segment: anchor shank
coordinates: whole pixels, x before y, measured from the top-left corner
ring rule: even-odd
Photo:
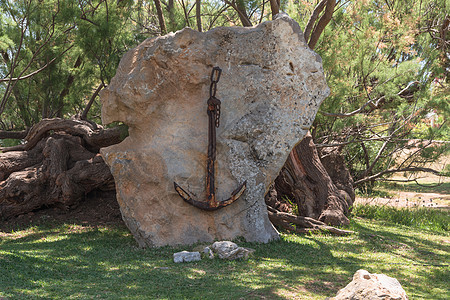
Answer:
[[[212,205],[216,204],[215,195],[215,184],[214,171],[215,173],[214,166],[214,161],[208,158],[207,161],[207,173],[206,184],[207,202],[211,204]]]
[[[208,119],[208,159],[215,160],[216,158],[216,134],[215,119],[214,106],[210,105],[208,105],[208,111],[207,109]]]
[[[207,112],[208,116],[208,147],[207,168],[206,189],[207,197],[207,201],[212,207],[217,205],[215,198],[215,170],[216,148],[216,131],[215,118],[216,120],[215,111],[215,106],[212,101],[208,101],[208,108]]]

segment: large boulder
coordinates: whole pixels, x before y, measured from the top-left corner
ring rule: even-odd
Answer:
[[[141,246],[157,246],[228,240],[241,236],[251,242],[267,242],[278,237],[278,233],[268,219],[264,198],[266,191],[277,175],[294,145],[300,141],[311,125],[321,102],[329,93],[323,74],[321,58],[308,47],[298,24],[287,16],[280,17],[251,28],[234,27],[228,28],[221,27],[202,33],[187,28],[165,36],[146,40],[123,57],[116,74],[108,88],[101,93],[103,123],[119,121],[129,126],[129,135],[122,143],[102,149],[101,153],[111,169],[116,182],[117,196],[125,222]],[[201,201],[205,200],[206,162],[208,127],[206,110],[210,87],[210,74],[214,66],[218,66],[224,70],[217,86],[217,98],[222,101],[220,126],[217,130],[216,192],[219,201],[228,198],[238,185],[247,181],[247,190],[237,201],[227,207],[214,211],[203,211],[184,202],[174,189],[174,181]]]

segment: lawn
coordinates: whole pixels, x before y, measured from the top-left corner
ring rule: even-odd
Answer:
[[[237,243],[257,250],[248,261],[203,260],[195,263],[174,264],[171,256],[175,251],[190,250],[194,247],[139,249],[126,228],[119,226],[104,226],[96,227],[73,224],[35,226],[8,233],[0,233],[0,296],[9,299],[89,299],[93,298],[106,299],[323,299],[333,295],[350,281],[355,271],[365,269],[373,273],[383,273],[398,279],[411,299],[449,299],[449,278],[450,239],[448,231],[433,231],[354,217],[349,228],[357,233],[346,237],[338,237],[324,234],[306,235],[281,234],[281,240],[265,244]]]

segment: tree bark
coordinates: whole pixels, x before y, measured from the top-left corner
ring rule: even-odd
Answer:
[[[317,24],[313,30],[311,34],[310,41],[309,39],[308,46],[312,49],[314,49],[317,42],[324,29],[331,19],[334,12],[334,9],[336,4],[336,0],[327,0],[325,11],[324,13],[319,20]]]
[[[321,0],[316,6],[313,12],[310,17],[306,26],[304,32],[305,41],[308,42],[310,37],[311,32],[316,21],[320,13],[324,8],[327,1],[328,0]]]
[[[201,13],[201,0],[196,0],[196,14],[197,30],[200,32],[202,32]]]
[[[272,19],[279,13],[280,3],[280,1],[278,0],[270,0],[270,4],[272,13]]]
[[[87,115],[90,109],[96,98],[99,95],[100,91],[106,86],[102,83],[101,83],[94,92],[85,108],[82,113],[81,116],[81,120],[87,120]]]
[[[175,16],[175,9],[174,0],[169,0],[167,4],[167,9],[169,13],[169,21],[170,29],[171,31],[175,31],[177,26],[177,24]]]
[[[157,15],[160,27],[161,35],[165,35],[167,32],[165,21],[164,17],[160,0],[154,0],[155,7],[157,12]]]
[[[31,150],[49,131],[63,131],[69,134],[82,137],[87,147],[91,147],[93,149],[97,149],[120,142],[120,133],[118,128],[110,128],[104,129],[100,126],[93,126],[90,122],[78,120],[69,120],[57,118],[52,119],[44,119],[36,125],[32,127],[25,138],[26,143],[19,145],[10,147],[0,148],[0,150],[4,152],[15,151],[24,151]]]
[[[246,10],[245,3],[241,0],[232,1],[232,2],[225,0],[224,2],[226,3],[235,9],[238,14],[239,17],[241,22],[244,27],[249,27],[253,26],[249,18]]]
[[[345,215],[349,212],[349,208],[352,204],[354,199],[353,187],[349,187],[349,192],[338,188],[333,182],[326,169],[320,160],[318,152],[313,142],[311,134],[307,133],[303,140],[292,150],[286,162],[275,181],[275,187],[279,201],[283,201],[283,196],[288,198],[297,205],[298,215],[315,219],[331,225],[346,225],[350,222]]]
[[[109,169],[98,152],[100,148],[120,142],[120,133],[118,129],[104,129],[100,126],[94,126],[90,123],[77,120],[45,119],[31,128],[21,149],[16,148],[12,151],[0,153],[0,219],[6,219],[38,209],[42,207],[59,206],[67,208],[83,200],[86,194],[97,189],[110,189],[113,179]]]
[[[17,131],[0,131],[0,139],[24,139],[26,136],[28,132],[28,128],[27,130]]]

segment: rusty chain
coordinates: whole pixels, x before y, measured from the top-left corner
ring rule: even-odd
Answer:
[[[208,106],[214,106],[208,108],[213,112],[214,116],[215,123],[215,127],[218,128],[220,123],[220,109],[221,101],[215,97],[217,89],[217,84],[220,78],[222,71],[219,67],[214,67],[211,73],[210,97],[208,101]]]

